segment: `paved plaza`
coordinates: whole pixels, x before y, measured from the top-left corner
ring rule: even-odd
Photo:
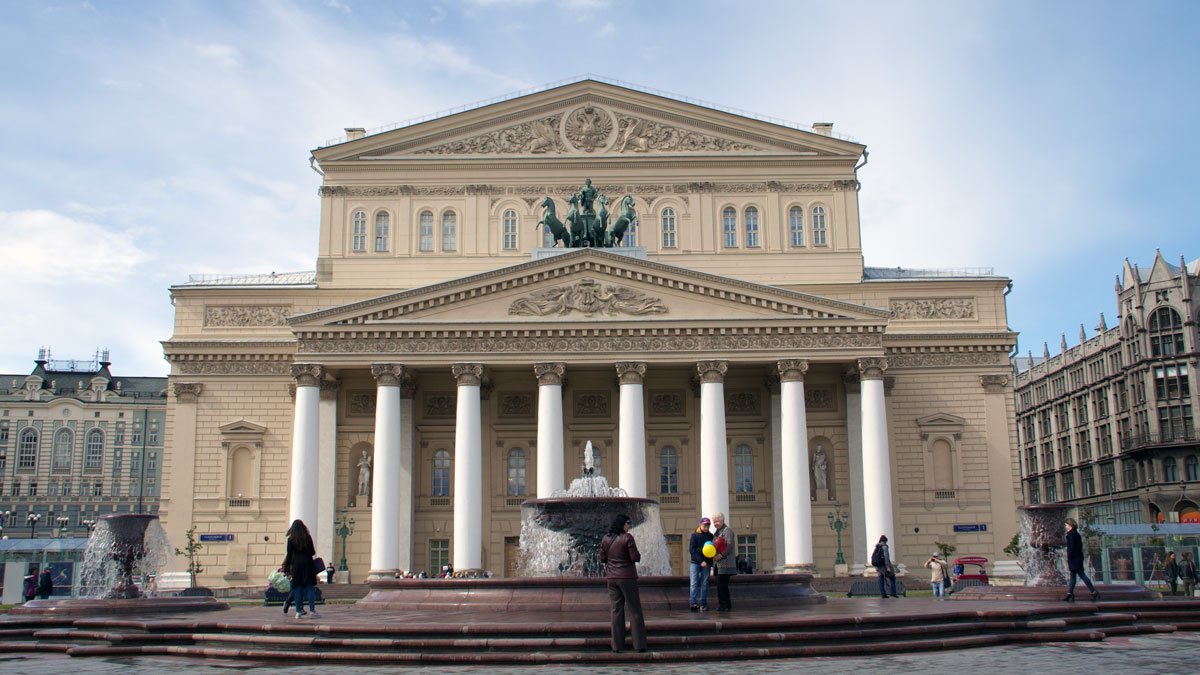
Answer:
[[[954,651],[925,652],[865,657],[824,657],[767,661],[746,661],[736,664],[742,674],[803,672],[808,674],[875,672],[998,673],[1054,673],[1058,675],[1094,675],[1101,672],[1138,673],[1193,673],[1200,662],[1200,633],[1181,632],[1161,635],[1110,638],[1102,642],[995,647]],[[206,661],[166,658],[75,658],[58,655],[17,655],[0,655],[0,671],[10,675],[71,673],[75,675],[155,673],[186,669],[189,673],[212,674],[261,668],[280,674],[329,672],[334,669],[365,673],[419,672],[429,674],[504,672],[513,675],[529,673],[583,673],[606,669],[632,672],[693,674],[711,669],[711,664],[683,663],[643,665],[505,667],[501,666],[407,667],[349,666],[335,663],[318,666],[287,666],[226,661]]]

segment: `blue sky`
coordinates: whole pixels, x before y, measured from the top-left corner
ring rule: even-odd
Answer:
[[[319,178],[308,166],[308,151],[354,126],[372,128],[589,73],[801,123],[828,122],[870,149],[870,163],[860,172],[864,256],[868,266],[991,267],[1015,281],[1009,304],[1010,327],[1021,332],[1020,352],[1058,345],[1060,331],[1074,344],[1080,322],[1092,328],[1102,310],[1114,324],[1113,278],[1125,257],[1148,267],[1157,248],[1171,261],[1200,258],[1197,212],[1200,158],[1195,122],[1200,119],[1200,2],[818,2],[562,0],[465,0],[461,2],[102,2],[7,2],[0,30],[0,126],[5,140],[0,172],[0,373],[28,373],[39,346],[51,346],[56,358],[88,358],[98,346],[110,348],[118,375],[166,374],[159,341],[170,337],[172,316],[167,288],[192,274],[311,270],[315,266]]]

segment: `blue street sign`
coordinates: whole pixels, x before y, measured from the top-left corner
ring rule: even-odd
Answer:
[[[234,541],[234,534],[200,534],[199,539],[202,542],[230,542]]]
[[[987,524],[960,524],[953,527],[954,532],[987,532]]]

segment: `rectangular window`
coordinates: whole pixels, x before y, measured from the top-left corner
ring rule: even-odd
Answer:
[[[152,422],[149,429],[147,441],[148,445],[159,445],[159,433],[158,429],[157,424]]]
[[[61,496],[66,497],[71,496],[71,482],[68,480],[63,480],[61,487]]]
[[[746,571],[749,572],[757,568],[757,535],[749,534],[743,534],[737,537],[737,557],[741,563],[746,564]]]
[[[135,422],[132,429],[131,438],[131,444],[137,446],[141,445],[142,441],[142,429],[139,423]]]
[[[1080,480],[1082,496],[1086,497],[1095,495],[1095,488],[1094,471],[1091,466],[1086,466],[1080,470]]]
[[[1054,476],[1047,476],[1044,478],[1045,498],[1047,503],[1053,503],[1058,501],[1057,488],[1056,480]]]
[[[155,451],[151,451],[148,456],[147,463],[147,470],[152,472],[157,469],[157,454]]]
[[[38,492],[38,484],[36,480],[29,482],[28,492],[28,496],[32,497],[37,496]]]
[[[114,435],[114,445],[125,445],[125,422],[118,422],[116,425]]]
[[[1124,483],[1124,489],[1132,489],[1138,487],[1137,466],[1133,461],[1127,460],[1122,462]]]
[[[429,542],[429,575],[432,577],[440,576],[446,569],[450,563],[450,541],[447,539],[431,539]]]
[[[110,486],[110,496],[115,497],[120,496],[120,483],[117,481],[113,481]]]
[[[1158,400],[1185,398],[1189,396],[1190,390],[1187,367],[1185,364],[1154,367],[1155,390]]]
[[[1036,479],[1029,482],[1029,500],[1031,504],[1040,504],[1041,502],[1040,481]]]
[[[98,481],[92,485],[92,496],[97,497],[103,496],[103,483]]]
[[[1074,472],[1067,472],[1062,474],[1062,482],[1063,500],[1071,500],[1076,498],[1075,481]]]
[[[1159,407],[1159,430],[1162,441],[1167,442],[1183,440],[1191,440],[1195,438],[1195,431],[1193,427],[1192,410],[1190,405],[1173,405]]]

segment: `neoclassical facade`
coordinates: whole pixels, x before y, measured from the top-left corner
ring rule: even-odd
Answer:
[[[609,483],[659,501],[675,569],[683,571],[686,542],[698,516],[724,511],[740,536],[739,553],[761,569],[811,569],[831,575],[838,550],[830,513],[849,514],[842,540],[846,558],[861,566],[879,535],[887,534],[900,561],[919,564],[938,541],[996,558],[1015,530],[1018,477],[1005,293],[1010,280],[990,273],[868,268],[863,265],[858,206],[863,145],[835,137],[829,124],[802,130],[591,79],[376,133],[348,128],[346,138],[312,151],[313,166],[322,173],[320,239],[314,272],[195,278],[171,288],[176,310],[174,333],[163,345],[172,367],[162,515],[173,541],[187,530],[232,536],[203,550],[208,583],[260,578],[281,561],[283,533],[293,517],[307,521],[326,560],[343,557],[335,519],[355,519],[344,553],[354,580],[401,570],[476,569],[512,575],[524,499],[550,495],[577,475],[588,440]],[[549,205],[567,221],[585,179],[614,222],[627,204],[635,212],[620,246],[568,248],[540,225]]]

